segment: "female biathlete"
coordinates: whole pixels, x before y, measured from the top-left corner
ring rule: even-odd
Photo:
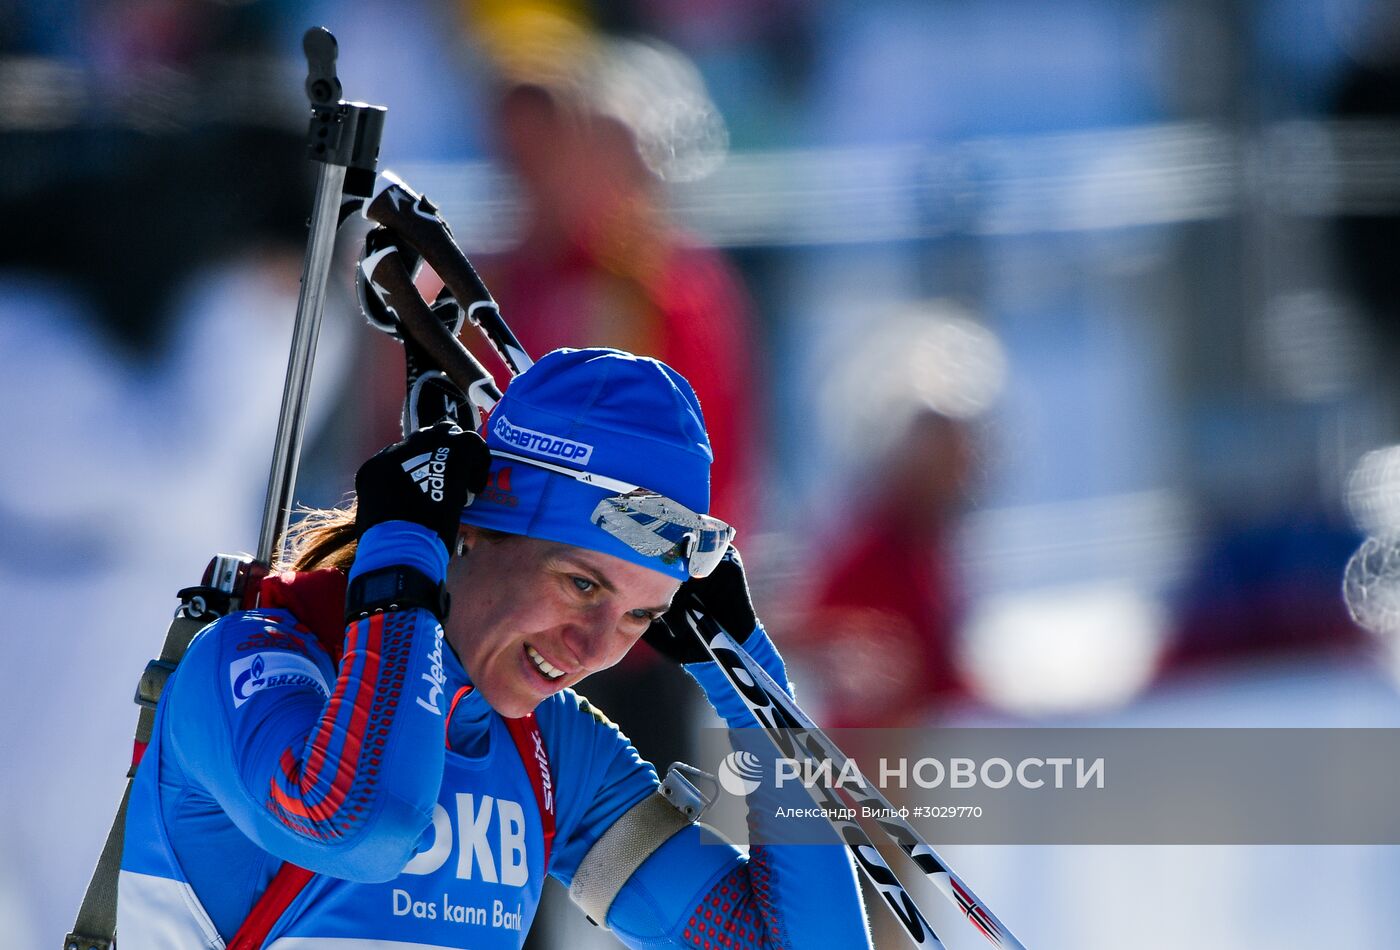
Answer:
[[[264,582],[260,608],[232,613],[201,631],[168,683],[130,801],[119,893],[119,942],[130,950],[202,947],[281,950],[409,950],[520,947],[535,912],[546,872],[563,882],[586,912],[630,947],[845,948],[869,946],[850,859],[840,846],[756,845],[746,854],[690,820],[660,794],[657,773],[605,717],[570,689],[589,674],[615,664],[642,636],[688,670],[731,728],[752,725],[748,712],[682,619],[684,610],[707,612],[780,683],[787,683],[782,661],[754,614],[726,525],[707,516],[711,453],[697,399],[685,379],[657,361],[613,350],[555,350],[515,379],[489,419],[486,440],[447,421],[418,431],[368,460],[356,474],[356,506],[307,519],[293,548],[293,569]]]

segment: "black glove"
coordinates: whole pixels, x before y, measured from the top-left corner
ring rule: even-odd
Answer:
[[[358,536],[374,525],[395,519],[417,523],[439,534],[449,552],[453,551],[462,509],[486,486],[492,456],[483,440],[476,432],[466,431],[448,420],[412,433],[409,437],[380,451],[361,466],[356,475],[357,510],[356,525]]]
[[[752,604],[739,551],[731,544],[723,559],[707,577],[687,579],[679,588],[668,611],[648,628],[643,639],[661,654],[681,664],[707,661],[711,658],[702,641],[700,632],[689,616],[691,612],[697,612],[713,619],[741,645],[757,627],[757,619]]]

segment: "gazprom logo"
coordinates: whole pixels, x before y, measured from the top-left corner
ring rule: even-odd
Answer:
[[[265,689],[287,686],[311,687],[324,696],[329,695],[329,689],[321,672],[310,658],[296,654],[281,652],[264,652],[235,660],[229,666],[230,684],[235,708],[240,707],[256,693]]]
[[[492,428],[497,438],[509,445],[535,454],[573,463],[579,466],[587,466],[593,450],[592,445],[514,425],[503,415],[496,415]]]

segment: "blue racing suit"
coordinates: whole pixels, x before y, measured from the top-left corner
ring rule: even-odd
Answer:
[[[168,683],[129,803],[119,894],[120,943],[131,950],[223,949],[285,859],[317,873],[261,944],[269,950],[402,950],[519,948],[536,910],[546,872],[568,885],[587,851],[616,820],[658,787],[657,775],[613,725],[569,689],[547,699],[534,713],[547,751],[556,832],[547,858],[538,792],[504,721],[475,691],[432,614],[416,607],[350,623],[338,666],[312,631],[284,609],[235,612],[202,630]],[[622,886],[606,922],[628,947],[867,947],[868,941],[851,863],[840,847],[769,845],[746,854],[691,825],[664,843]],[[440,581],[446,573],[447,553],[432,531],[396,520],[369,529],[361,541],[351,576],[393,564],[411,566]],[[713,663],[688,667],[731,728],[749,726],[747,712]],[[787,682],[780,658],[760,628],[744,646],[781,683]]]

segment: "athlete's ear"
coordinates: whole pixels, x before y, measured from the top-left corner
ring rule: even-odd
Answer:
[[[480,537],[475,525],[462,524],[459,528],[454,551],[456,557],[465,557]]]

